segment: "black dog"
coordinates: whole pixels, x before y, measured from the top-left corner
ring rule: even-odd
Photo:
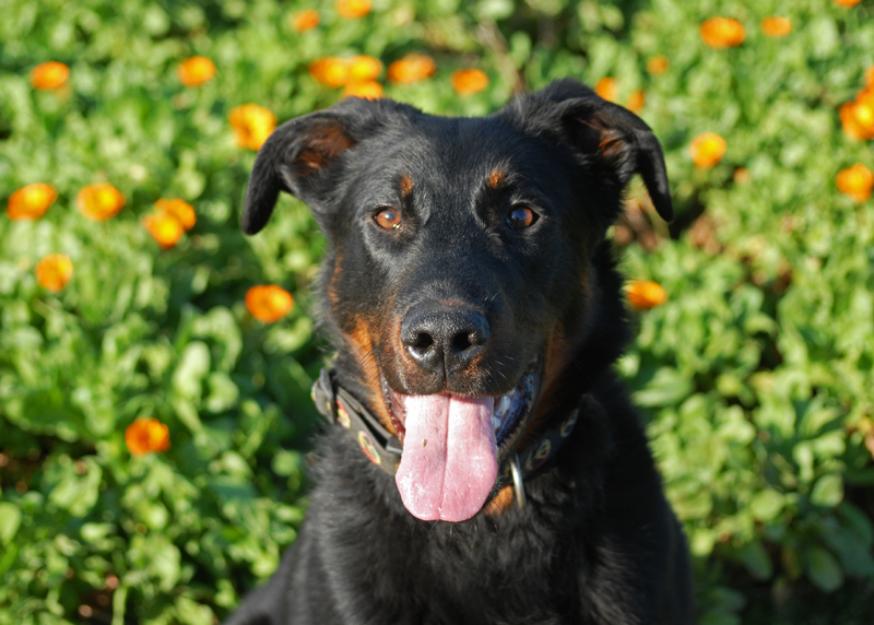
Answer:
[[[640,172],[660,216],[671,219],[672,210],[662,152],[650,129],[629,111],[607,102],[576,81],[565,80],[519,99],[487,118],[440,118],[392,101],[351,99],[280,126],[259,152],[249,186],[242,227],[252,235],[265,225],[281,190],[308,202],[330,243],[321,281],[323,326],[338,350],[335,362],[316,387],[318,407],[337,423],[321,441],[309,514],[301,534],[270,581],[247,598],[230,624],[649,624],[682,625],[693,622],[688,556],[682,532],[664,497],[639,418],[611,367],[628,338],[620,284],[604,233],[620,212],[622,191],[632,174]]]

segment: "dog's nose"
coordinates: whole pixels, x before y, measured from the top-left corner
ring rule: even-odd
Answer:
[[[403,320],[401,327],[401,339],[406,349],[415,362],[425,369],[434,371],[445,369],[449,373],[465,366],[478,354],[483,351],[491,335],[488,319],[480,312],[472,309],[421,307],[411,309]]]

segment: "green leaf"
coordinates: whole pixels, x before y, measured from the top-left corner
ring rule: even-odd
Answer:
[[[21,520],[21,513],[17,506],[8,502],[0,502],[0,543],[9,544],[16,534],[19,528]]]
[[[178,365],[173,375],[173,388],[183,396],[191,398],[199,398],[201,394],[201,382],[209,372],[210,366],[210,354],[208,346],[204,343],[199,341],[193,341],[188,344],[183,352]]]
[[[840,476],[832,474],[823,476],[817,480],[811,493],[811,502],[818,506],[829,507],[833,507],[840,503],[843,498],[843,482]]]
[[[765,489],[755,494],[750,503],[750,510],[756,520],[767,522],[775,519],[782,509],[784,504],[784,497],[779,493],[771,489]]]
[[[808,577],[817,587],[826,592],[832,592],[841,586],[844,580],[843,573],[840,566],[835,558],[830,552],[823,548],[818,546],[814,546],[808,548],[805,552],[805,569]]]
[[[771,577],[773,573],[773,569],[771,559],[760,541],[753,541],[746,544],[737,552],[737,556],[751,574],[756,578],[760,580],[765,580]]]
[[[692,383],[683,373],[673,368],[663,367],[657,371],[653,378],[644,389],[634,393],[634,400],[640,405],[646,407],[658,407],[678,403],[690,394],[692,390]]]

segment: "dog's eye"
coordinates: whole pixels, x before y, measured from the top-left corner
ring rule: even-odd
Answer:
[[[507,222],[513,229],[520,230],[525,229],[530,227],[538,220],[539,216],[530,208],[526,206],[516,206],[511,209],[507,216]]]
[[[399,210],[389,207],[384,207],[373,216],[374,221],[381,229],[388,230],[395,230],[399,228],[401,224],[401,215]]]

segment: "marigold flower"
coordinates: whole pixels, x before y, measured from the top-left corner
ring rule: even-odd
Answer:
[[[125,429],[125,442],[130,454],[137,456],[142,456],[150,453],[167,451],[170,447],[169,426],[154,418],[148,417],[139,417]]]
[[[73,273],[73,265],[71,260],[67,255],[61,254],[51,254],[42,258],[37,264],[35,268],[37,283],[42,287],[51,292],[59,292],[65,287],[71,278]]]
[[[436,73],[436,64],[432,57],[421,53],[410,53],[390,64],[387,71],[388,79],[392,82],[400,84],[408,84],[417,82],[428,78],[432,76]]]
[[[838,172],[836,179],[836,184],[839,191],[859,202],[863,202],[870,198],[874,184],[874,172],[861,163],[857,163]]]
[[[665,73],[669,66],[669,61],[664,55],[658,55],[650,58],[647,62],[647,70],[654,75],[660,75]]]
[[[371,11],[371,0],[338,0],[336,6],[338,14],[342,17],[349,19],[357,19],[365,16]]]
[[[727,147],[726,141],[718,134],[711,132],[705,132],[695,137],[691,143],[690,148],[690,154],[695,165],[700,168],[711,168],[720,162],[725,154]]]
[[[712,17],[701,23],[700,30],[700,35],[703,41],[709,46],[717,49],[722,48],[735,47],[741,45],[745,38],[745,30],[743,25],[737,20],[733,18],[723,17]]]
[[[770,16],[763,19],[761,23],[761,27],[764,34],[771,37],[783,37],[789,34],[792,30],[792,24],[789,18],[781,16]]]
[[[604,99],[612,102],[616,100],[617,94],[617,87],[616,80],[611,77],[602,77],[596,84],[594,89],[597,95]]]
[[[327,57],[314,61],[309,67],[309,72],[312,77],[320,83],[331,88],[341,87],[348,82],[349,72],[349,65],[346,60],[336,57]]]
[[[668,298],[666,290],[662,286],[656,282],[648,280],[633,280],[626,286],[626,297],[631,307],[636,310],[647,310],[664,304]]]
[[[383,68],[382,62],[378,59],[374,57],[366,55],[358,55],[347,60],[348,66],[347,83],[358,83],[372,81],[376,80],[382,72]]]
[[[245,303],[248,310],[255,318],[264,323],[272,323],[279,320],[291,312],[294,304],[293,296],[280,286],[271,284],[254,286],[247,291],[245,298]]]
[[[486,73],[479,69],[473,68],[466,68],[454,71],[451,77],[451,82],[454,89],[458,94],[465,95],[473,94],[483,90],[489,85],[489,78]]]
[[[310,8],[296,13],[292,16],[291,23],[292,28],[297,32],[304,32],[315,28],[320,22],[320,16],[318,10]]]
[[[146,216],[143,220],[143,225],[152,237],[162,249],[169,249],[175,247],[183,235],[185,230],[179,220],[171,214],[166,212],[157,212]]]
[[[163,198],[156,201],[154,205],[158,212],[165,213],[170,215],[177,219],[186,232],[196,224],[196,214],[194,209],[190,204],[179,198],[171,198],[169,199]]]
[[[57,198],[57,192],[51,185],[44,183],[33,183],[21,187],[10,195],[7,205],[7,213],[10,219],[17,220],[33,220],[41,218]]]
[[[257,104],[250,103],[234,107],[229,114],[229,121],[234,131],[237,145],[250,150],[258,150],[274,130],[276,125],[276,118],[272,111]]]
[[[874,138],[874,89],[865,89],[858,93],[855,100],[845,103],[838,109],[844,133],[854,139],[866,140]]]
[[[859,4],[861,0],[835,0],[835,3],[840,6],[847,8],[851,8]]]
[[[182,61],[178,67],[177,72],[180,82],[187,87],[194,87],[202,85],[210,81],[215,75],[217,71],[214,63],[210,58],[203,56],[192,56]]]
[[[630,95],[626,107],[634,113],[640,113],[643,109],[645,105],[645,94],[643,90],[638,89],[633,91]]]
[[[34,88],[41,90],[54,90],[63,87],[67,82],[69,75],[69,68],[66,64],[56,61],[48,61],[35,66],[32,70],[30,76],[31,83]]]
[[[843,132],[850,138],[860,140],[865,140],[872,138],[866,128],[859,124],[857,120],[857,105],[855,101],[851,101],[843,104],[839,109],[839,115],[842,125]],[[859,116],[864,119],[866,116],[866,111],[862,110]]]
[[[109,183],[98,183],[89,185],[81,189],[77,195],[76,202],[79,209],[85,216],[98,221],[102,221],[112,218],[121,210],[125,203],[125,199],[119,190]]]
[[[380,99],[383,95],[383,88],[381,84],[375,81],[368,81],[364,82],[357,82],[348,84],[342,94],[347,97],[357,97],[367,99]]]

